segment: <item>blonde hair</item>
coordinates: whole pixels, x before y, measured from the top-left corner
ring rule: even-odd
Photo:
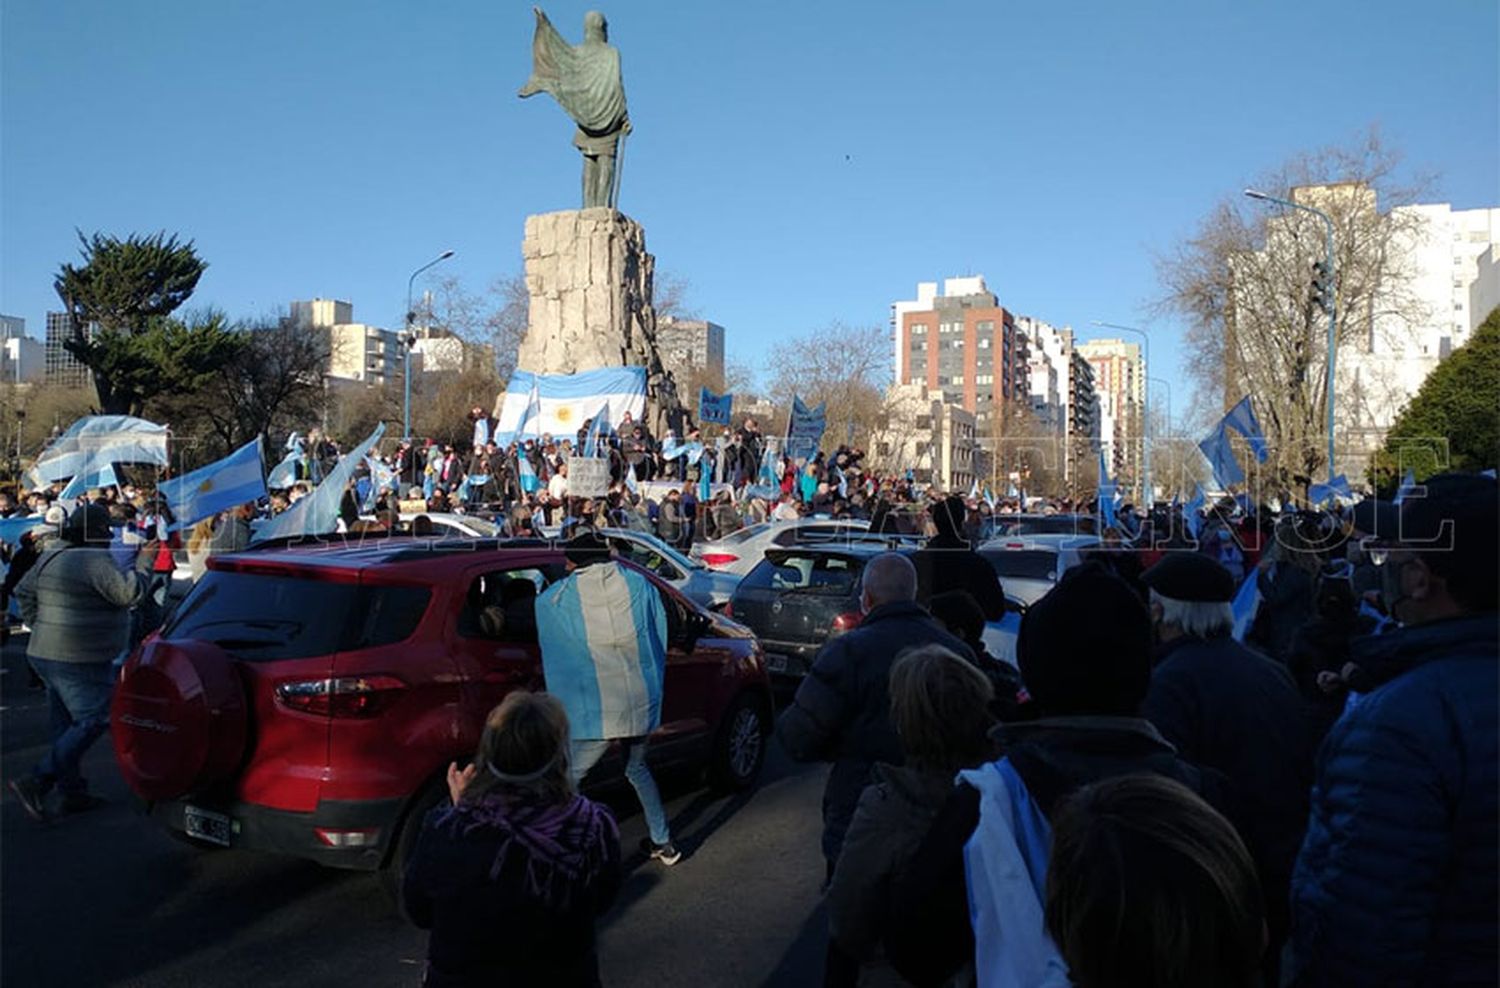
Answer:
[[[975,766],[993,758],[993,744],[988,737],[995,720],[989,708],[995,694],[990,680],[971,663],[946,647],[930,645],[910,649],[901,654],[891,668],[889,684],[892,723],[899,735],[909,763],[915,767],[950,772]]]
[[[213,536],[215,517],[211,516],[199,522],[192,528],[187,541],[187,548],[189,552],[196,553],[206,549]]]
[[[561,803],[572,797],[574,792],[569,770],[569,722],[562,704],[550,694],[517,691],[510,694],[488,714],[475,759],[478,770],[462,794],[463,802],[474,802],[495,791],[531,796],[544,802]]]

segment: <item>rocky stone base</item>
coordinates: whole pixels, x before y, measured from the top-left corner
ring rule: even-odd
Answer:
[[[654,258],[646,249],[643,226],[612,208],[588,208],[528,216],[523,247],[526,281],[530,297],[528,330],[519,347],[517,367],[536,373],[565,374],[607,367],[642,366],[648,369],[647,424],[658,437],[669,427],[681,434],[683,410],[671,374],[664,369],[656,344],[656,317],[653,303]]]

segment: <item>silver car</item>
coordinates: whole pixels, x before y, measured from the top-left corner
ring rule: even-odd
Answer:
[[[629,529],[605,528],[598,533],[607,540],[618,555],[656,574],[691,599],[705,607],[726,603],[732,596],[741,579],[741,574],[712,570],[700,561],[689,558],[654,535]]]
[[[1100,539],[1094,536],[1066,534],[1039,534],[997,538],[981,544],[976,550],[994,569],[1006,594],[1029,607],[1051,590],[1066,570],[1081,563],[1085,552],[1100,547]]]
[[[767,549],[788,547],[798,544],[836,543],[841,539],[864,536],[870,530],[867,520],[806,518],[793,521],[770,521],[740,529],[723,538],[694,545],[691,553],[711,570],[743,577],[762,560]]]

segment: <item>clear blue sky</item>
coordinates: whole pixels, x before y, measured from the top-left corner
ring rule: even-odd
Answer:
[[[1090,320],[1140,321],[1157,290],[1151,257],[1190,231],[1214,201],[1297,151],[1349,139],[1376,122],[1416,168],[1438,174],[1434,198],[1465,207],[1500,204],[1498,9],[1493,0],[1307,0],[1053,3],[969,2],[632,3],[608,7],[636,130],[624,161],[622,208],[644,224],[659,267],[689,280],[691,305],[728,328],[730,355],[754,360],[768,345],[832,321],[885,324],[891,300],[912,297],[916,281],[981,272],[1009,309],[1094,334]],[[399,324],[408,273],[446,247],[459,251],[446,267],[472,287],[521,268],[519,246],[526,214],[577,206],[580,165],[568,120],[550,99],[514,97],[529,71],[530,5],[516,0],[453,0],[439,4],[374,0],[150,0],[5,0],[0,17],[0,311],[21,316],[40,337],[57,265],[77,256],[73,231],[173,231],[193,240],[211,265],[194,300],[244,317],[280,311],[294,298],[348,298],[363,322]],[[1178,380],[1176,326],[1158,323],[1154,373]],[[553,0],[548,15],[576,43],[587,4]]]

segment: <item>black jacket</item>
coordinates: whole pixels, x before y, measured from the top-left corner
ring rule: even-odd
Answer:
[[[484,826],[463,834],[441,824],[450,809],[445,803],[427,816],[404,877],[403,898],[409,917],[420,927],[430,930],[425,988],[475,988],[492,985],[544,988],[596,988],[599,984],[594,921],[613,903],[622,882],[618,839],[612,831],[600,835],[604,845],[595,849],[604,862],[591,884],[574,884],[562,905],[547,907],[527,887],[532,858],[518,847],[506,853],[497,878],[489,877],[505,837],[499,829]]]
[[[1002,748],[1041,810],[1050,818],[1063,798],[1085,785],[1104,779],[1137,772],[1154,772],[1182,783],[1228,813],[1230,796],[1221,774],[1200,770],[1179,757],[1149,722],[1134,717],[1066,717],[1003,725],[996,732]],[[964,848],[979,822],[979,792],[966,783],[955,787],[895,888],[885,944],[888,959],[901,975],[917,986],[942,985],[973,960],[974,948],[965,877]]]
[[[1217,770],[1227,777],[1243,813],[1239,822],[1260,876],[1267,901],[1267,920],[1273,942],[1279,942],[1287,933],[1288,913],[1287,898],[1292,868],[1305,831],[1312,774],[1311,733],[1305,705],[1288,672],[1277,663],[1225,636],[1208,639],[1183,637],[1160,648],[1150,688],[1141,712],[1182,755],[1196,765]]]
[[[828,863],[836,863],[848,823],[877,762],[901,765],[905,755],[889,715],[889,671],[896,657],[911,646],[939,644],[972,661],[972,652],[962,641],[946,632],[914,601],[883,604],[869,612],[857,629],[825,643],[791,703],[778,720],[777,732],[783,746],[796,761],[833,761],[823,800],[823,850]]]

